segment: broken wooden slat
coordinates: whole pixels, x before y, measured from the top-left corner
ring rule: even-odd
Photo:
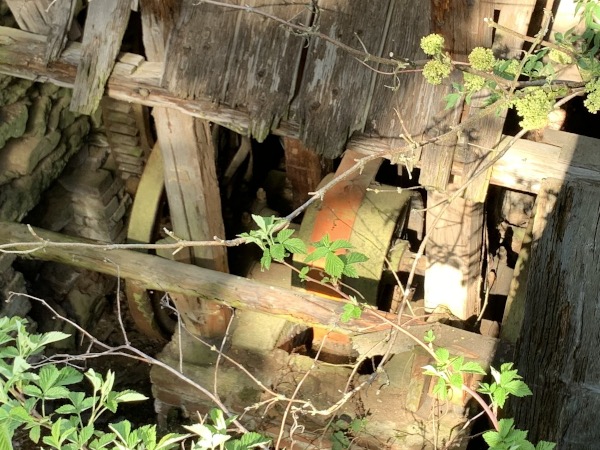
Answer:
[[[81,60],[77,72],[70,109],[83,114],[92,114],[98,107],[104,92],[105,86],[115,63],[128,22],[130,13],[131,0],[104,0],[89,2],[83,41],[83,46]]]
[[[312,38],[308,49],[302,84],[293,105],[293,109],[300,126],[300,139],[307,147],[328,158],[338,157],[353,132],[364,129],[372,93],[372,86],[376,74],[370,67],[336,46],[317,38]],[[319,31],[345,44],[358,48],[364,46],[370,53],[379,55],[385,38],[382,33],[388,17],[389,0],[378,2],[341,2],[337,0],[321,0],[318,5],[319,11]]]
[[[305,42],[276,21],[246,11],[238,16],[237,31],[229,57],[225,84],[219,97],[220,102],[247,110],[251,116],[250,135],[261,143],[271,131],[287,113],[295,90],[302,50]],[[286,20],[302,23],[309,23],[310,9],[304,0],[296,0],[277,3],[270,0],[245,0],[244,5]],[[222,14],[231,14],[224,9]]]
[[[74,15],[79,2],[76,0],[62,0],[54,3],[50,8],[48,12],[50,29],[48,34],[48,38],[45,59],[46,63],[57,59],[67,43],[67,34],[70,30]]]
[[[597,415],[600,404],[600,361],[597,356],[600,339],[598,331],[598,312],[600,285],[600,260],[598,250],[600,234],[598,216],[600,209],[600,184],[567,181],[546,203],[539,226],[535,226],[532,246],[523,323],[515,354],[515,365],[527,384],[532,387],[533,396],[512,400],[511,407],[518,428],[528,427],[528,438],[535,442],[541,439],[555,442],[561,450],[595,449],[600,438]]]
[[[174,27],[178,15],[178,11],[181,4],[180,0],[142,0],[140,10],[142,25],[142,35],[145,51],[148,61],[164,62],[169,36]]]

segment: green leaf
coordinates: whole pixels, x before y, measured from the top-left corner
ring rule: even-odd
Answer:
[[[435,353],[438,361],[440,363],[447,363],[450,357],[450,355],[449,351],[445,348],[439,347],[441,348],[436,349]]]
[[[38,425],[33,425],[29,431],[29,436],[30,440],[36,444],[39,442],[41,433],[41,427]],[[0,448],[4,448],[1,446],[0,444]]]
[[[263,252],[263,255],[260,260],[261,270],[269,270],[272,260],[269,249],[265,249]]]
[[[285,248],[283,244],[276,244],[272,246],[271,245],[270,251],[272,259],[279,262],[282,262],[286,256]]]
[[[278,232],[276,239],[278,242],[283,244],[286,241],[292,236],[295,230],[293,229],[287,228]]]
[[[556,444],[551,442],[545,441],[539,441],[535,448],[535,450],[554,450],[554,449],[556,446]]]
[[[350,264],[361,263],[368,261],[369,258],[365,255],[359,252],[350,252],[345,255],[346,263],[346,264]]]
[[[69,390],[66,388],[62,386],[54,386],[47,390],[44,394],[44,398],[52,400],[68,398]]]
[[[305,243],[301,239],[297,238],[290,238],[284,242],[284,247],[285,245],[286,250],[293,254],[307,254],[307,249]]]
[[[186,434],[181,434],[169,433],[161,438],[157,444],[154,450],[167,450],[173,448],[178,447],[178,443],[186,439],[192,435]]]
[[[148,397],[135,391],[131,390],[126,390],[118,393],[115,399],[117,401],[120,403],[123,402],[132,402],[143,401],[148,400]]]
[[[466,373],[470,373],[477,374],[486,375],[486,371],[482,368],[480,364],[477,363],[472,361],[469,361],[465,363],[460,367],[460,371]]]
[[[44,333],[41,337],[40,342],[39,340],[39,345],[44,346],[45,346],[51,343],[60,341],[66,339],[72,335],[66,333],[55,331],[51,331],[53,332]]]
[[[443,401],[447,399],[448,397],[448,392],[445,381],[441,378],[438,378],[436,383],[434,386],[433,390],[433,394],[438,396],[439,399]]]
[[[260,229],[261,230],[266,233],[267,233],[267,225],[264,218],[263,217],[258,215],[252,214],[251,216],[254,221]]]
[[[96,373],[93,369],[89,369],[85,374],[86,378],[90,381],[93,387],[94,391],[99,391],[102,385],[103,380],[101,374]]]
[[[452,373],[449,380],[449,384],[453,387],[457,389],[461,389],[463,384],[463,378],[461,374],[459,373]]]
[[[318,260],[325,257],[327,255],[331,253],[328,248],[324,247],[319,247],[305,257],[304,262],[307,263]]]
[[[513,380],[503,385],[507,392],[517,397],[523,397],[527,396],[532,395],[532,393],[528,386],[523,381],[519,380]]]
[[[357,271],[356,268],[350,265],[345,265],[342,272],[343,275],[352,278],[358,278],[359,276]]]
[[[351,249],[354,247],[353,246],[349,241],[341,239],[340,239],[333,241],[329,246],[329,250],[332,251],[336,251],[342,249]]]
[[[272,440],[258,433],[254,432],[249,432],[244,434],[239,438],[234,441],[242,447],[238,447],[244,450],[262,445],[267,446]],[[225,448],[228,449],[233,448],[228,445],[231,443],[227,442]]]
[[[91,442],[89,446],[91,450],[99,450],[105,448],[110,444],[111,444],[115,441],[116,437],[115,433],[110,433],[96,432],[97,434],[100,433],[99,437]]]
[[[458,92],[454,92],[454,93],[447,94],[444,98],[444,99],[446,103],[445,108],[446,110],[455,108],[458,104],[462,96],[462,94]]]
[[[346,303],[343,308],[344,312],[341,314],[340,319],[343,323],[347,323],[351,320],[360,318],[362,314],[362,309],[358,306],[351,303]]]
[[[428,330],[425,335],[424,338],[425,343],[433,343],[436,338],[434,334],[433,330]]]
[[[332,253],[328,253],[325,259],[325,265],[324,269],[327,274],[335,278],[340,278],[342,274],[344,268],[344,264],[340,257]]]
[[[300,269],[299,276],[299,277],[301,281],[305,281],[307,277],[308,273],[310,269],[308,266],[304,266]]]

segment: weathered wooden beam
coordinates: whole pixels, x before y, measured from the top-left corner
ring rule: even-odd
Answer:
[[[105,0],[89,2],[86,23],[83,37],[81,61],[78,66],[70,107],[74,111],[85,114],[92,114],[98,107],[104,93],[105,85],[114,66],[128,22],[131,9],[131,0]]]
[[[560,179],[600,181],[600,153],[592,150],[600,140],[567,134],[570,146],[577,145],[577,163],[572,163],[563,153],[562,147],[551,142],[534,142],[521,139],[494,165],[490,179],[490,183],[512,189],[535,193],[539,192],[541,180],[548,177]],[[248,113],[241,111],[200,98],[192,100],[179,98],[159,85],[163,69],[163,63],[144,62],[131,74],[114,74],[109,78],[105,94],[112,98],[153,107],[163,107],[175,109],[189,115],[217,123],[241,134],[247,134],[251,121]],[[77,43],[70,43],[56,62],[45,66],[43,57],[46,46],[46,37],[6,27],[0,27],[0,73],[41,82],[49,82],[65,87],[73,87],[78,64],[81,59],[81,46]],[[347,148],[366,154],[381,153],[384,157],[399,146],[397,137],[384,137],[374,138],[358,134],[349,141]],[[298,125],[291,121],[283,121],[271,131],[276,135],[299,138]],[[451,173],[458,175],[463,174],[464,156],[456,152]],[[510,139],[505,138],[499,148]],[[579,149],[579,143],[585,143],[583,148]],[[122,63],[117,62],[115,67],[119,68]]]
[[[600,302],[600,260],[597,249],[599,244],[600,226],[598,215],[600,208],[600,183],[568,182],[550,191],[543,204],[538,205],[534,226],[533,237],[527,281],[525,309],[515,355],[515,365],[533,392],[532,396],[514,399],[510,405],[518,428],[529,430],[528,438],[534,442],[543,439],[555,442],[561,450],[594,449],[600,439],[597,412],[600,407],[600,361],[597,356],[600,339],[598,331],[598,314]]]
[[[76,11],[79,2],[76,0],[63,0],[54,3],[48,12],[50,29],[49,31],[45,58],[46,62],[55,61],[67,44],[67,34],[71,27],[74,15]]]
[[[52,0],[6,0],[6,3],[10,9],[17,23],[22,30],[45,35],[50,29],[49,7]]]
[[[103,250],[74,246],[73,244],[94,242],[75,238],[35,228],[36,237],[32,236],[26,225],[6,222],[0,222],[0,244],[38,242],[42,248],[22,256],[71,265],[141,283],[149,289],[183,294],[204,300],[213,301],[235,308],[245,309],[278,316],[294,322],[303,323],[310,326],[330,328],[344,333],[367,332],[388,329],[389,325],[384,323],[369,310],[364,311],[361,318],[347,323],[341,323],[339,319],[343,311],[344,303],[310,294],[301,289],[286,289],[267,285],[241,277],[214,271],[131,250]],[[397,318],[394,314],[377,312],[396,323]],[[43,246],[44,241],[63,244],[66,246]]]

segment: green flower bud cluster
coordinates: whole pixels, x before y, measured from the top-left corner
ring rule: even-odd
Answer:
[[[585,90],[587,94],[587,97],[584,101],[584,105],[591,113],[596,114],[600,109],[600,78],[595,78],[587,83],[585,86]]]
[[[518,71],[520,66],[520,62],[518,60],[512,59],[504,71],[507,74],[515,76],[516,75]]]
[[[434,59],[435,60],[428,61],[425,65],[422,72],[427,82],[433,85],[437,85],[441,84],[442,80],[450,75],[452,68],[450,64]]]
[[[572,63],[573,61],[571,57],[566,53],[559,50],[553,49],[551,49],[548,55],[548,57],[551,61],[564,65],[568,65]]]
[[[480,76],[471,74],[465,71],[463,74],[464,83],[464,87],[466,92],[471,93],[477,92],[483,88],[486,80]]]
[[[442,52],[445,42],[444,37],[438,34],[430,34],[423,37],[420,42],[420,45],[425,54],[432,56],[438,55]]]
[[[533,130],[545,127],[548,123],[548,115],[552,110],[556,96],[556,92],[546,90],[542,88],[530,88],[525,95],[514,100],[514,105],[518,114],[523,119],[519,124],[524,130]]]
[[[474,69],[486,72],[492,70],[494,66],[496,60],[491,49],[487,49],[482,47],[475,47],[471,52],[468,57],[469,61]]]

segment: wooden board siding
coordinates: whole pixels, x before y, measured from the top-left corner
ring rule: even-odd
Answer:
[[[362,130],[365,124],[375,73],[355,57],[330,43],[314,38],[311,39],[299,93],[294,102],[294,115],[300,126],[300,138],[307,147],[326,157],[336,157],[353,132]],[[385,29],[389,12],[389,2],[381,0],[374,2],[341,2],[337,0],[321,0],[318,5],[320,10],[318,24],[320,32],[355,48],[365,47],[370,53],[379,55],[385,37],[382,33]]]
[[[256,14],[192,2],[185,2],[176,28],[170,40],[163,85],[179,95],[190,98],[207,96],[217,103],[224,103],[247,111],[251,118],[249,133],[261,142],[287,113],[289,103],[295,91],[297,73],[304,41],[302,37],[293,35],[278,22]],[[309,22],[309,10],[304,2],[297,1],[274,5],[269,0],[254,0],[243,4],[281,18],[305,23]]]
[[[535,442],[539,439],[554,441],[561,450],[595,449],[600,438],[597,414],[600,405],[600,361],[597,354],[600,341],[598,328],[600,280],[598,273],[600,269],[599,243],[600,183],[567,182],[552,196],[548,195],[544,205],[544,217],[536,216],[535,221],[545,220],[544,228],[534,226],[524,318],[515,354],[515,365],[533,392],[533,396],[510,400],[517,428],[529,430],[528,438]]]

